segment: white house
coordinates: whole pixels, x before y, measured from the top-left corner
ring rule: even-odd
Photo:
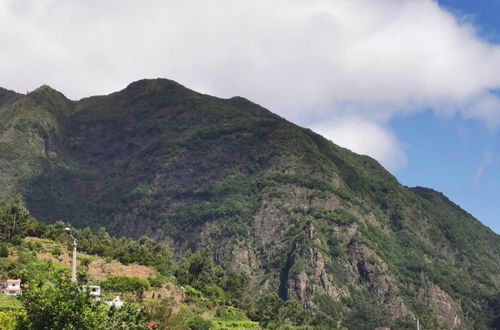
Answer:
[[[21,283],[21,279],[9,279],[1,281],[0,282],[0,292],[9,295],[18,295],[22,293]]]
[[[100,296],[101,292],[101,287],[97,285],[83,285],[82,288],[84,290],[89,291],[90,295],[96,299],[97,300],[101,300]],[[109,307],[114,306],[117,308],[123,307],[124,301],[121,300],[119,296],[117,296],[113,299],[105,299],[107,298],[102,299],[102,301],[108,305]]]
[[[84,290],[88,290],[91,296],[96,297],[94,298],[99,298],[101,293],[101,289],[100,286],[96,285],[84,285],[83,288]]]
[[[90,291],[90,295],[96,297],[100,297],[100,290],[101,290],[100,286],[94,285],[89,285],[88,287]]]

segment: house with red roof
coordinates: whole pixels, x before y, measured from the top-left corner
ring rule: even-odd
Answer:
[[[4,280],[0,280],[0,292],[9,295],[18,295],[22,293],[21,283],[21,279],[8,279]]]

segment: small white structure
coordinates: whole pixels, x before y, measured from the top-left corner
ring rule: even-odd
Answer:
[[[90,285],[89,287],[90,295],[96,297],[100,297],[101,292],[99,291],[101,290],[100,286],[94,285]]]
[[[91,296],[96,297],[94,298],[99,298],[101,293],[101,287],[97,285],[85,285],[81,288],[83,288],[83,290],[88,290]]]
[[[121,297],[117,296],[112,300],[106,300],[108,299],[103,300],[107,305],[111,307],[112,306],[116,306],[114,307],[118,308],[122,307],[124,303],[120,298]]]
[[[0,292],[1,292],[8,295],[20,295],[22,292],[21,284],[21,280],[19,279],[9,279],[1,281],[0,282]]]

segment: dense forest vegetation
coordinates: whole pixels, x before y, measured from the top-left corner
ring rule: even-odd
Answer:
[[[71,251],[71,239],[65,231],[66,224],[60,221],[48,226],[32,218],[20,198],[0,202],[0,234],[2,238],[0,245],[0,275],[4,278],[20,278],[26,287],[21,296],[14,298],[3,296],[0,308],[0,329],[147,329],[149,325],[161,329],[236,329],[249,328],[316,329],[337,328],[336,322],[325,315],[315,315],[307,311],[296,301],[284,301],[275,294],[267,293],[258,295],[249,291],[249,278],[245,274],[234,271],[226,271],[215,264],[207,251],[187,252],[181,259],[174,260],[168,246],[145,237],[135,240],[128,238],[112,238],[102,227],[93,232],[90,228],[74,229],[73,235],[78,238],[80,252],[120,260],[123,264],[134,263],[154,267],[158,273],[157,277],[143,280],[136,277],[116,276],[99,282],[104,292],[128,294],[125,305],[120,309],[108,307],[92,298],[88,292],[82,289],[82,285],[91,283],[92,279],[86,273],[85,260],[81,260],[78,275],[78,283],[71,283],[69,269],[51,261],[38,259],[36,252],[42,248],[40,244],[24,239],[28,237],[37,237],[47,242],[57,242],[61,245],[50,252],[56,256]],[[151,286],[160,287],[168,284],[182,286],[186,296],[182,309],[176,313],[173,312],[173,303],[169,299],[149,300],[142,296]],[[212,317],[200,316],[209,312],[213,313]]]
[[[150,320],[146,313],[156,306],[186,327],[212,327],[229,320],[263,328],[372,329],[376,327],[414,328],[417,317],[426,329],[490,329],[499,327],[500,263],[500,237],[439,192],[419,187],[405,187],[374,160],[340,147],[308,129],[302,128],[241,97],[223,99],[201,94],[167,79],[140,80],[115,93],[73,101],[46,85],[25,95],[1,89],[0,118],[0,186],[2,231],[0,238],[1,270],[5,276],[17,276],[30,283],[41,277],[40,290],[65,279],[50,275],[68,266],[68,252],[72,242],[63,229],[71,224],[81,252],[78,281],[98,281],[105,291],[119,293],[140,306],[140,313],[130,319]],[[95,263],[98,258],[103,269],[121,265],[141,265],[155,270],[137,279],[119,273],[95,280]],[[180,289],[185,297],[182,303],[171,301],[149,305],[149,299],[167,287]],[[40,221],[32,220],[26,208]]]
[[[48,226],[32,218],[20,197],[0,202],[0,275],[4,278],[20,278],[27,287],[19,298],[3,297],[0,301],[0,329],[147,329],[149,325],[159,329],[258,329],[371,329],[382,324],[391,325],[399,329],[413,329],[414,323],[410,320],[400,320],[394,324],[386,309],[360,291],[358,296],[342,302],[346,305],[318,296],[317,304],[328,313],[320,311],[310,312],[294,299],[285,301],[275,293],[257,293],[249,291],[250,277],[238,271],[228,271],[214,264],[212,256],[206,251],[189,252],[175,261],[169,247],[150,238],[142,237],[138,240],[111,237],[102,227],[93,232],[90,228],[74,229],[74,234],[79,240],[79,251],[109,259],[116,259],[125,264],[134,263],[153,267],[157,272],[157,276],[146,280],[135,277],[116,276],[94,283],[87,273],[88,259],[80,259],[77,284],[69,281],[69,269],[51,261],[38,259],[36,252],[42,248],[40,244],[24,238],[37,237],[45,241],[61,243],[50,252],[55,256],[71,251],[71,239],[65,231],[66,224],[60,221]],[[145,299],[143,293],[153,287],[163,287],[167,285],[182,286],[185,296],[182,307],[174,313],[174,303],[169,299]],[[126,298],[126,304],[121,308],[109,307],[91,297],[88,292],[82,289],[83,284],[99,283],[104,292],[123,294]],[[498,296],[490,301],[494,308],[498,308],[500,300]]]

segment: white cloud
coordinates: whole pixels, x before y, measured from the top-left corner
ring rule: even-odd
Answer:
[[[116,91],[135,79],[160,76],[176,80],[192,88],[221,96],[243,95],[300,124],[314,126],[318,121],[341,117],[361,118],[396,144],[397,140],[384,125],[396,115],[408,114],[431,108],[441,115],[448,116],[459,113],[465,117],[483,120],[494,130],[500,123],[500,101],[494,92],[500,87],[500,47],[482,40],[477,36],[473,26],[445,11],[432,0],[255,0],[169,1],[151,0],[147,2],[116,0],[101,1],[25,0],[0,0],[0,85],[23,92],[48,83],[73,98]],[[392,157],[399,158],[401,150],[397,151]]]
[[[403,147],[396,137],[385,128],[377,124],[358,118],[348,118],[337,119],[328,123],[324,123],[312,127],[312,129],[329,139],[357,153],[368,155],[377,160],[386,168],[393,171],[401,168],[405,166],[407,162]]]
[[[495,160],[495,158],[493,154],[489,152],[484,152],[483,155],[483,159],[481,163],[478,166],[474,175],[472,179],[472,184],[473,186],[477,186],[479,185],[484,174],[487,168],[490,167]]]
[[[485,170],[485,166],[484,164],[480,164],[477,168],[473,178],[472,180],[472,184],[475,186],[479,185],[480,181]]]

